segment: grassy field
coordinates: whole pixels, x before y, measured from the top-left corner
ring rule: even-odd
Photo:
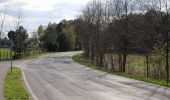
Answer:
[[[22,56],[20,59],[25,60],[27,60],[39,57],[40,56],[48,54],[48,52],[42,52],[44,53],[40,52],[42,53],[31,53],[31,55]]]
[[[108,70],[104,69],[106,68],[101,67],[97,67],[96,65],[89,63],[86,59],[82,58],[81,54],[79,54],[74,56],[73,55],[73,59],[74,61],[86,66],[92,68],[106,72],[113,74],[114,74],[125,77],[134,79],[147,82],[160,85],[163,86],[170,87],[170,83],[167,85],[166,81],[161,80],[157,80],[153,79],[140,76],[134,75],[136,74],[126,73],[118,72],[114,72],[111,70],[106,69]],[[141,64],[141,62],[138,62],[140,63],[136,64],[140,66]],[[128,64],[133,64],[134,67],[136,65],[132,63],[131,63]]]
[[[29,54],[24,54],[26,55],[22,54],[24,55],[19,59],[26,59],[35,58],[41,55],[46,54],[44,53],[40,50],[32,50],[32,52],[31,50]],[[0,48],[0,61],[5,61],[10,60],[10,49],[8,48]],[[14,55],[14,52],[12,52],[12,55]]]
[[[0,48],[0,61],[9,60],[10,60],[10,49],[8,48]],[[12,52],[13,54],[14,56],[14,52]]]
[[[8,71],[4,84],[4,89],[3,89],[5,97],[6,100],[29,100],[29,96],[23,84],[22,76],[21,71],[19,68],[15,68],[14,67],[13,72],[11,75],[10,70]]]

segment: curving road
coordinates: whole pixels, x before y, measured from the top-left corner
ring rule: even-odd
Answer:
[[[66,52],[64,53],[56,53],[43,56],[38,59],[22,62],[22,66],[24,66],[24,71],[26,78],[27,82],[35,96],[36,97],[40,100],[170,100],[170,88],[168,88],[139,81],[114,75],[109,74],[96,70],[92,69],[76,63],[72,60],[72,56],[77,53],[80,53],[78,52]]]

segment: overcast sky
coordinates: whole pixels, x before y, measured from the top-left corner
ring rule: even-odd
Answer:
[[[57,23],[63,19],[69,20],[72,19],[76,18],[82,8],[89,0],[0,0],[0,16],[2,16],[4,12],[4,9],[7,9],[7,14],[5,22],[5,26],[3,31],[7,32],[9,30],[14,28],[14,25],[15,19],[18,15],[21,8],[22,18],[22,24],[28,31],[29,32],[35,31],[40,24],[42,25],[46,25],[50,22],[55,22]]]

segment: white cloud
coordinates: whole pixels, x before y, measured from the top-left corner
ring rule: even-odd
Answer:
[[[23,9],[27,10],[36,11],[51,11],[55,9],[55,7],[53,5],[57,2],[54,0],[27,0],[23,1],[25,4],[24,6],[23,4]],[[19,1],[23,2],[21,0]]]
[[[3,8],[1,9],[0,10],[0,17],[4,10],[2,9],[7,9],[7,15],[8,13],[5,23],[5,30],[8,30],[13,29],[13,20],[18,16],[19,10],[20,9],[22,10],[22,14],[23,22],[24,27],[30,32],[34,31],[40,24],[44,25],[46,24],[47,26],[48,22],[58,22],[64,19],[66,19],[68,20],[76,18],[76,17],[81,9],[89,0],[0,0],[0,8]]]

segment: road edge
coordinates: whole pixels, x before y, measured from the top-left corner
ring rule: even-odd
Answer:
[[[26,87],[28,90],[31,96],[31,99],[34,100],[40,100],[38,98],[33,92],[28,83],[25,75],[23,67],[22,69],[21,67],[23,79],[25,83]]]

